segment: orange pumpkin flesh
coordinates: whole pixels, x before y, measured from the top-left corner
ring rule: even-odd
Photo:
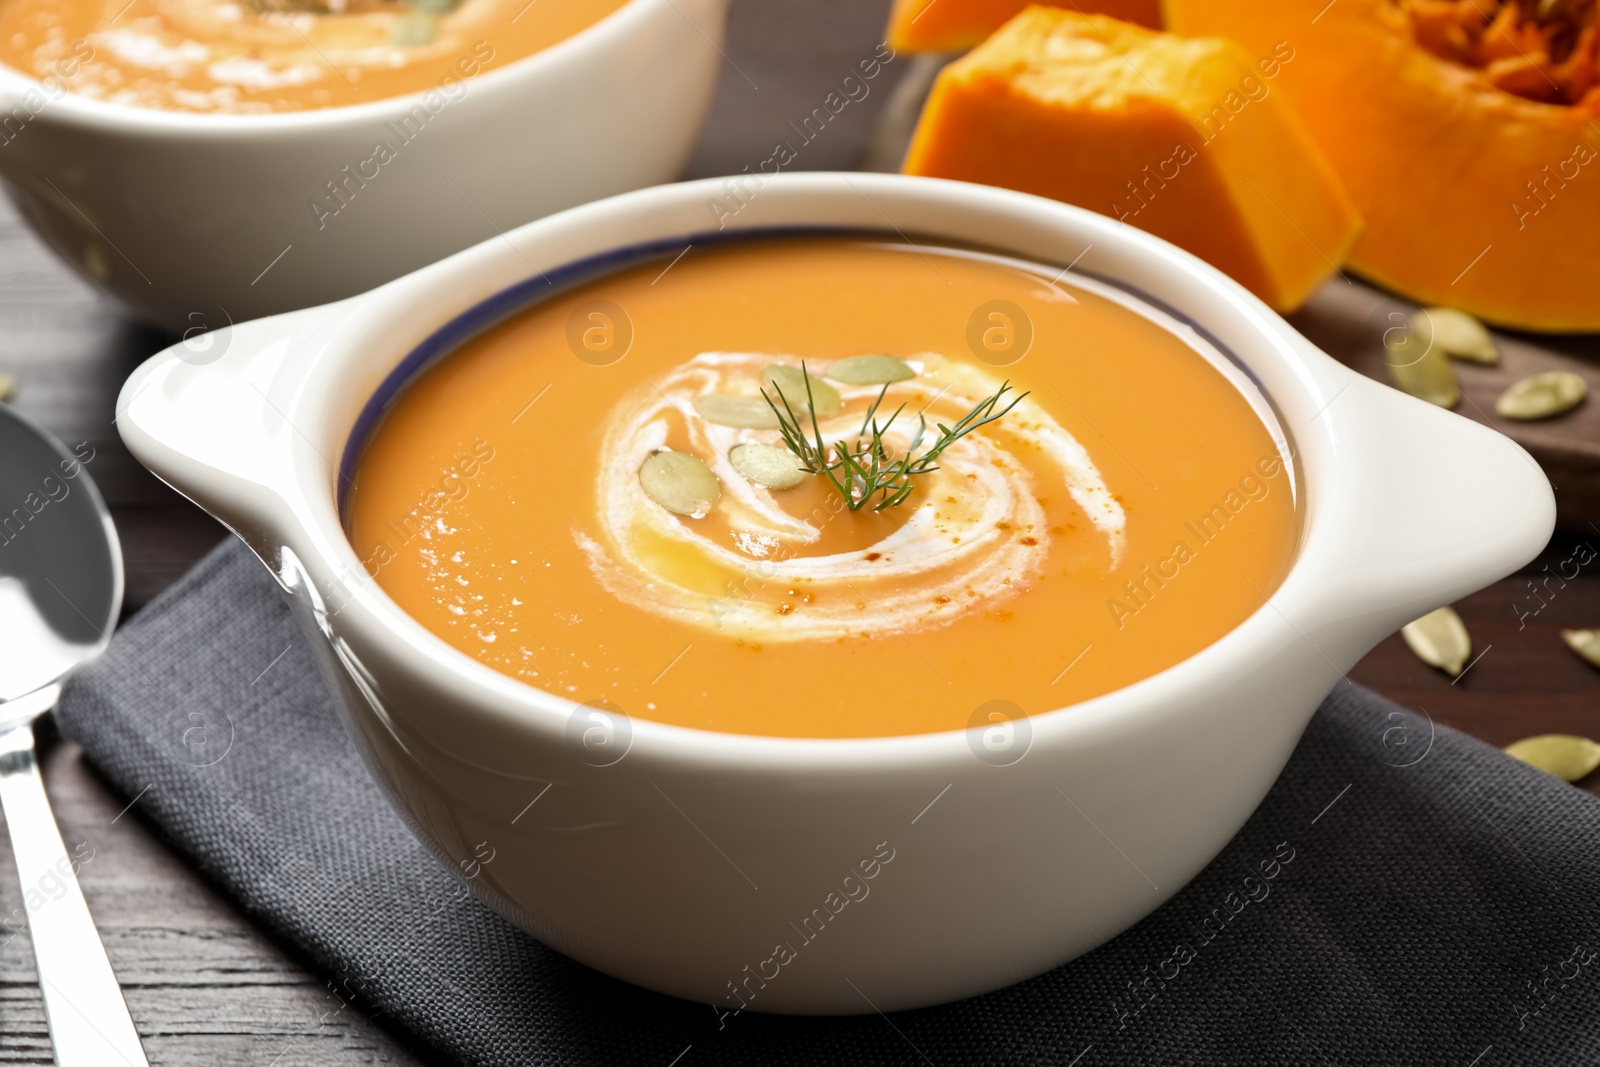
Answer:
[[[974,47],[1028,5],[1029,0],[894,0],[886,38],[893,48],[905,51],[963,51]],[[1099,13],[1150,27],[1161,26],[1161,0],[1045,0],[1046,5],[1070,8],[1083,13]]]
[[[1277,81],[1336,170],[1368,223],[1350,258],[1353,269],[1421,303],[1453,306],[1506,326],[1545,331],[1600,331],[1600,97],[1595,66],[1599,42],[1594,1],[1550,4],[1529,0],[1318,0],[1165,0],[1168,22],[1177,32],[1222,34],[1239,41],[1251,55],[1269,54],[1284,41],[1295,51]]]
[[[1190,40],[1105,18],[1034,6],[1016,17],[976,50],[944,69],[931,93],[903,167],[906,173],[967,180],[1044,195],[1099,211],[1168,239],[1219,267],[1279,310],[1293,309],[1338,268],[1359,229],[1358,217],[1312,143],[1269,85],[1278,62],[1270,58],[1257,68],[1237,45],[1220,39]]]

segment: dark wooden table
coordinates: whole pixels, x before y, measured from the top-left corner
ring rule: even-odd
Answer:
[[[80,875],[153,1063],[207,1065],[410,1064],[423,1062],[403,1042],[343,1003],[287,949],[265,936],[158,840],[135,806],[109,790],[70,742],[48,744],[44,774],[67,841],[91,841],[97,853]],[[219,526],[142,470],[122,447],[110,420],[120,383],[138,362],[170,339],[129,323],[35,241],[7,206],[0,206],[0,369],[18,379],[14,404],[69,442],[90,441],[98,453],[91,470],[113,509],[123,541],[128,573],[127,609],[135,612],[225,535]],[[1558,638],[1560,628],[1600,626],[1600,562],[1563,584],[1544,575],[1570,556],[1577,539],[1563,534],[1536,565],[1458,604],[1482,656],[1456,683],[1415,661],[1396,635],[1386,640],[1352,672],[1353,679],[1497,746],[1544,731],[1600,735],[1600,673],[1571,654]],[[729,52],[758,85],[725,76],[704,142],[690,173],[733,173],[764,158],[791,116],[803,115],[877,42],[885,4],[847,0],[744,0],[734,8]],[[50,1064],[51,1056],[17,887],[7,857],[0,871],[0,1063]],[[799,163],[806,169],[846,168],[856,161],[888,87],[842,114]],[[1315,335],[1320,320],[1310,313],[1300,325]],[[1600,794],[1600,775],[1586,787]]]

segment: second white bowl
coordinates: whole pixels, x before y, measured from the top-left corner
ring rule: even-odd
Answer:
[[[32,78],[0,66],[0,115],[7,115],[0,174],[30,224],[60,256],[143,319],[193,335],[228,324],[351,296],[553,211],[676,177],[688,159],[717,81],[727,0],[634,0],[567,40],[520,60],[479,63],[480,71],[442,88],[356,106],[266,115],[206,115],[126,107],[68,94],[45,96]],[[379,143],[393,151],[387,162],[369,164]]]

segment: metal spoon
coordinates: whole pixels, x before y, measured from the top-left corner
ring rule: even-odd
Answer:
[[[35,757],[33,722],[55,707],[66,675],[104,650],[120,610],[124,582],[119,542],[106,506],[83,465],[93,452],[81,457],[10,409],[0,405],[0,796],[21,884],[56,1064],[60,1067],[148,1066],[140,1040],[76,879],[74,869],[51,812]]]

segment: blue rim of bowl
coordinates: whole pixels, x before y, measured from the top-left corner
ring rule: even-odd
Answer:
[[[384,378],[361,409],[350,431],[340,458],[336,509],[342,520],[346,519],[350,488],[355,485],[355,473],[365,446],[399,395],[415,379],[473,337],[538,304],[601,277],[691,248],[809,237],[836,237],[891,240],[917,245],[918,236],[876,229],[828,226],[759,227],[734,231],[704,231],[629,245],[599,253],[525,279],[458,313],[413,348]],[[1121,280],[1074,268],[1075,273],[1121,291],[1188,327],[1246,375],[1266,402],[1275,409],[1269,392],[1251,367],[1207,328],[1171,305]],[[978,247],[1023,263],[1051,266],[1004,250]],[[931,247],[971,247],[935,237],[920,238]]]

